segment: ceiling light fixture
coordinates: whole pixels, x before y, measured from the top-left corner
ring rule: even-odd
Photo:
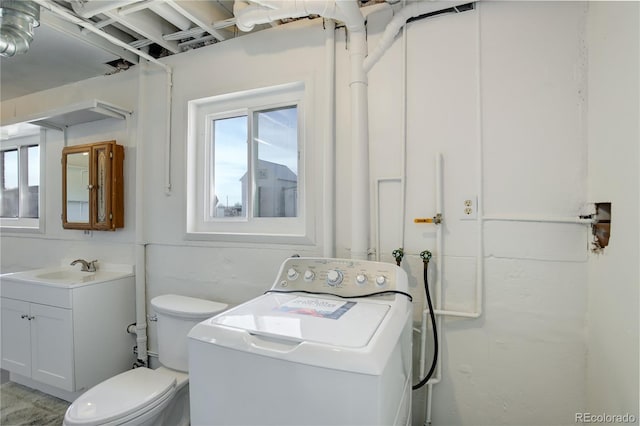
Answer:
[[[40,6],[32,1],[28,0],[0,0],[0,56],[9,57],[27,52],[34,35],[34,28],[39,26],[40,12]]]

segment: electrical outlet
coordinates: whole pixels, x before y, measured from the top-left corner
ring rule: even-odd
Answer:
[[[477,198],[474,194],[474,196],[469,196],[464,198],[462,203],[461,210],[462,213],[461,218],[463,220],[477,219]]]

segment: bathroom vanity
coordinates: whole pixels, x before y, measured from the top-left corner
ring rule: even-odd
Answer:
[[[9,371],[11,380],[70,401],[89,388],[104,380],[130,368],[135,360],[133,349],[135,338],[127,332],[127,326],[135,321],[135,286],[132,267],[86,272],[68,268],[51,268],[0,275],[1,345],[1,368]]]

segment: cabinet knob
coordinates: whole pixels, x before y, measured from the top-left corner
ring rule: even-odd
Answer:
[[[21,317],[21,319],[28,319],[29,315],[25,314],[22,314]]]

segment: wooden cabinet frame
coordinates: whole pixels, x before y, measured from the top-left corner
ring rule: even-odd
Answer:
[[[62,194],[63,198],[62,213],[63,228],[68,229],[99,230],[113,230],[124,227],[124,172],[123,168],[124,148],[115,141],[106,141],[95,143],[71,146],[63,148],[62,157]],[[88,219],[84,221],[70,219],[68,203],[70,201],[68,188],[70,183],[68,170],[69,162],[69,156],[75,154],[87,155],[88,159],[88,183],[87,188],[88,192]]]

